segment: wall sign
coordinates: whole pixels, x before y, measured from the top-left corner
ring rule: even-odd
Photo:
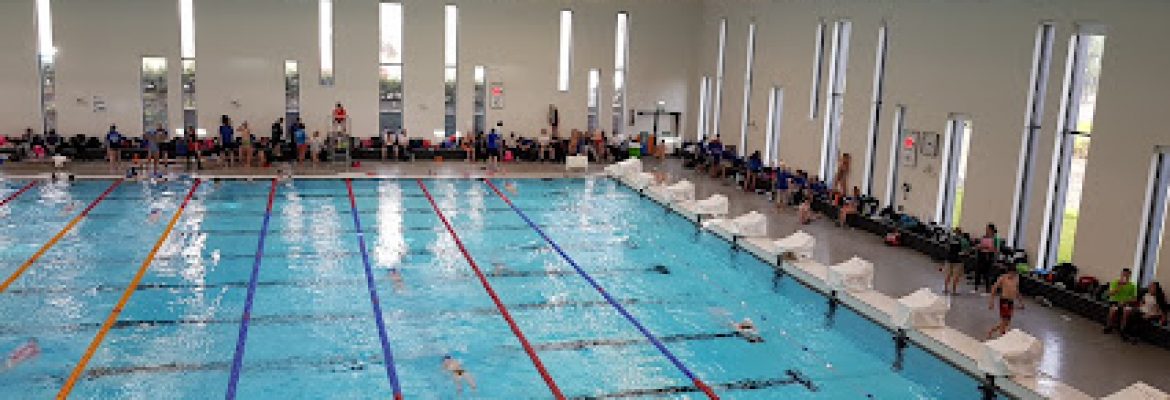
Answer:
[[[491,108],[497,110],[504,109],[504,87],[502,82],[492,82],[489,87],[489,103]]]
[[[936,157],[939,153],[939,141],[940,137],[937,132],[922,132],[920,137],[921,141],[920,150],[923,156],[930,157]]]
[[[902,133],[901,158],[901,162],[903,166],[910,167],[915,167],[917,163],[917,149],[920,136],[920,132],[907,130]]]

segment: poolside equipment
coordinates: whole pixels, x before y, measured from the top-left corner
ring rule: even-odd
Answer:
[[[703,222],[703,225],[717,234],[727,237],[764,237],[767,233],[767,218],[762,214],[756,211],[753,211],[732,219],[714,219]]]
[[[933,328],[944,327],[946,314],[950,310],[946,299],[934,293],[928,288],[922,288],[897,300],[897,307],[891,317],[893,323],[900,328]]]
[[[726,215],[728,212],[729,204],[726,196],[719,194],[714,194],[706,199],[693,201],[684,202],[678,205],[686,213],[698,215],[709,215],[718,217]]]
[[[1013,329],[1001,337],[984,342],[985,348],[983,356],[978,362],[978,367],[983,371],[994,376],[1033,377],[1037,375],[1041,358],[1043,354],[1043,343],[1036,338],[1018,329]]]
[[[803,231],[797,231],[789,236],[775,241],[772,243],[777,249],[775,253],[784,255],[788,255],[790,259],[811,259],[816,243],[816,238],[809,234]]]
[[[841,263],[834,265],[828,267],[827,278],[827,282],[830,287],[836,290],[842,290],[850,292],[859,292],[873,290],[873,276],[874,272],[872,263],[868,261],[855,256]]]

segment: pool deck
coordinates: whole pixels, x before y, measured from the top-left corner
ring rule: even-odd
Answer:
[[[1126,344],[1116,335],[1103,335],[1099,324],[1058,309],[1044,307],[1029,299],[1025,309],[1017,312],[1013,325],[1040,339],[1046,346],[1040,370],[1052,378],[1072,385],[1091,396],[1104,397],[1140,381],[1170,393],[1170,375],[1165,372],[1170,365],[1170,351],[1144,344]],[[832,222],[822,219],[808,225],[800,225],[794,209],[777,210],[765,197],[745,193],[735,187],[683,168],[679,160],[654,161],[646,160],[646,168],[660,168],[671,173],[671,180],[686,179],[696,184],[696,197],[703,198],[716,193],[726,195],[730,201],[730,216],[736,216],[754,210],[766,214],[769,237],[783,237],[800,229],[818,238],[813,260],[822,265],[833,265],[857,255],[875,264],[874,284],[876,291],[893,299],[904,296],[925,286],[941,292],[942,278],[940,266],[925,255],[906,248],[886,247],[878,237],[864,232],[835,227]],[[324,163],[319,168],[306,167],[294,169],[298,178],[379,177],[413,178],[418,177],[511,177],[515,178],[570,177],[601,172],[601,165],[592,165],[587,172],[566,172],[564,164],[505,164],[500,172],[489,173],[482,163],[450,162],[416,162],[408,163],[364,161],[359,169]],[[997,312],[986,309],[987,297],[965,293],[950,298],[951,308],[947,318],[948,328],[921,334],[939,341],[954,342],[952,347],[967,348],[959,353],[974,351],[971,338],[981,339],[998,320]],[[42,177],[54,169],[48,163],[7,163],[0,166],[0,178],[12,179]],[[276,168],[212,168],[197,172],[204,177],[271,177],[276,175]],[[114,177],[122,175],[103,163],[71,163],[64,169],[81,177]],[[888,300],[878,298],[864,303],[879,304]],[[1037,379],[1033,384],[1042,386],[1049,382]],[[182,174],[182,168],[171,169]]]

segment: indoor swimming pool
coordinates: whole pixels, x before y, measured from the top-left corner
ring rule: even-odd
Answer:
[[[978,381],[912,344],[905,352],[901,369],[894,369],[895,351],[890,332],[843,306],[830,313],[826,298],[792,278],[776,274],[773,267],[611,180],[587,179],[414,179],[177,181],[160,184],[96,179],[64,184],[1,181],[0,235],[0,350],[5,354],[35,339],[41,354],[0,373],[1,399],[42,399],[65,395],[80,399],[257,399],[484,398],[499,399],[588,398],[707,398],[696,381],[726,399],[979,399]],[[442,359],[456,358],[478,386],[459,393]],[[759,328],[762,341],[751,341],[731,324],[750,317]]]

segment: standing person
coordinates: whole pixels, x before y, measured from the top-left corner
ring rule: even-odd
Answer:
[[[833,188],[841,193],[846,193],[848,176],[851,166],[851,157],[850,153],[843,153],[838,163],[836,173],[834,176]]]
[[[745,192],[750,191],[754,192],[757,182],[758,175],[762,170],[763,165],[760,152],[755,150],[749,157],[747,161],[747,169],[743,189]]]
[[[476,158],[475,153],[475,147],[474,138],[469,135],[465,135],[462,137],[458,138],[461,148],[465,154],[466,162],[469,163],[474,162]]]
[[[160,144],[166,140],[167,134],[165,130],[160,123],[155,130],[146,132],[144,138],[147,142],[148,162],[152,172],[157,173],[159,169],[160,159]]]
[[[347,132],[347,121],[348,117],[347,112],[340,102],[335,104],[335,107],[332,112],[333,120],[333,127],[335,132],[339,132],[343,133]]]
[[[221,118],[221,126],[219,127],[219,131],[221,154],[222,157],[221,164],[230,167],[235,154],[235,144],[234,140],[235,132],[232,126],[230,117],[224,114]]]
[[[277,160],[281,159],[282,155],[283,146],[282,146],[284,134],[284,118],[279,118],[271,125],[271,143],[273,150],[273,159]]]
[[[319,160],[319,156],[325,143],[325,139],[321,135],[319,131],[315,131],[309,141],[309,150],[311,154],[311,158],[314,169],[318,166]]]
[[[492,129],[487,138],[487,149],[489,170],[494,171],[497,167],[500,154],[500,136],[495,129]]]
[[[555,151],[550,142],[550,137],[547,129],[541,129],[540,135],[538,138],[538,161],[542,162],[545,161],[545,155],[548,154],[548,158],[550,161],[555,159]]]
[[[380,138],[381,140],[380,156],[381,160],[385,161],[387,156],[387,150],[390,148],[394,135],[393,131],[390,129],[385,129],[381,134]]]
[[[401,129],[398,134],[393,137],[392,154],[395,160],[401,160],[400,156],[405,154],[405,146],[408,141],[407,132],[405,129]]]
[[[188,126],[185,131],[184,138],[187,139],[189,150],[189,154],[185,162],[188,164],[187,168],[189,169],[189,164],[192,154],[194,158],[197,171],[198,170],[202,170],[201,158],[202,158],[202,146],[201,141],[197,136],[197,130],[192,126]]]
[[[242,162],[245,168],[251,168],[252,164],[254,143],[254,138],[253,137],[247,121],[245,121],[239,127],[238,132],[240,139],[240,145],[239,152],[242,159]]]
[[[123,137],[118,131],[115,125],[111,125],[105,139],[107,150],[107,157],[111,168],[117,168],[120,164],[120,148],[122,143]]]
[[[298,122],[293,133],[294,142],[296,149],[298,163],[305,161],[305,157],[308,150],[307,134],[304,125]]]
[[[958,286],[961,279],[964,275],[964,268],[962,259],[970,246],[969,241],[960,228],[955,227],[952,232],[951,236],[947,246],[947,255],[944,260],[943,268],[944,272],[944,294],[958,294]]]
[[[987,291],[982,295],[990,295],[992,283],[992,267],[1001,242],[994,224],[987,224],[984,235],[980,240],[977,251],[976,282],[977,288],[973,291],[978,292],[978,286],[981,282]]]
[[[1128,321],[1125,317],[1132,313],[1133,310],[1137,308],[1137,286],[1130,280],[1131,270],[1128,268],[1123,268],[1118,279],[1110,282],[1106,293],[1110,306],[1103,332],[1107,334],[1112,332],[1115,326],[1119,328],[1122,339],[1128,339],[1126,331]]]
[[[1001,335],[1005,334],[1010,326],[1011,321],[1015,308],[1023,309],[1024,305],[1019,293],[1019,280],[1018,271],[1014,268],[1006,268],[992,287],[992,295],[989,299],[988,309],[995,309],[996,298],[995,294],[998,290],[1000,322],[988,332],[988,339],[993,338],[996,334]]]

